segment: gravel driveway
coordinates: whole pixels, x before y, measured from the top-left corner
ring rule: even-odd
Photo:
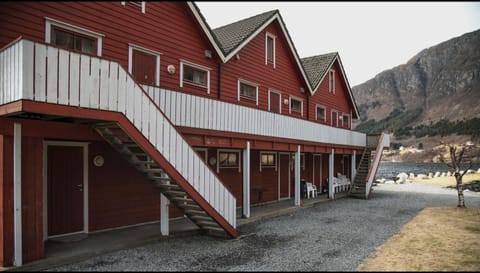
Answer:
[[[396,233],[425,207],[456,206],[457,202],[456,190],[427,185],[413,184],[381,184],[375,187],[370,200],[343,198],[334,201],[321,203],[316,206],[297,211],[291,214],[247,224],[238,228],[241,235],[238,239],[226,239],[197,235],[180,238],[171,238],[138,248],[120,251],[100,256],[75,264],[50,269],[50,271],[264,271],[353,271],[371,253],[379,246]],[[480,208],[480,193],[465,192],[466,206]]]

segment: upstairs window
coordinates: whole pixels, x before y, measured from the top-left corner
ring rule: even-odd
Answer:
[[[146,5],[145,1],[121,1],[121,4],[124,6],[129,5],[140,9],[143,14],[145,14],[146,9]]]
[[[289,113],[299,113],[299,114],[303,115],[303,100],[291,96],[290,99],[290,109]]]
[[[199,87],[206,88],[208,93],[210,93],[210,69],[199,65],[184,61],[180,61],[180,87],[182,87],[186,84],[194,85]]]
[[[275,69],[275,36],[267,32],[266,34],[265,50],[265,64],[272,64]]]
[[[51,43],[60,47],[63,47],[75,51],[83,53],[92,54],[96,54],[96,44],[95,39],[70,31],[61,29],[53,26],[52,30]]]
[[[238,100],[245,99],[253,101],[258,105],[258,85],[244,80],[239,79],[238,82]]]
[[[331,93],[335,94],[335,72],[334,70],[330,70],[329,73],[329,92],[331,92]]]
[[[90,54],[100,56],[102,55],[102,39],[104,35],[79,27],[53,19],[45,17],[45,42],[70,50],[81,53]]]
[[[324,106],[316,105],[316,120],[320,120],[325,121],[326,117],[326,110]]]

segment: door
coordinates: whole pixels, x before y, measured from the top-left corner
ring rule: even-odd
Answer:
[[[320,155],[315,155],[313,156],[314,164],[314,168],[313,166],[314,172],[314,176],[313,174],[314,179],[313,183],[316,185],[317,189],[318,192],[321,193],[322,181],[322,156]]]
[[[157,56],[140,51],[133,49],[132,52],[132,74],[136,82],[139,83],[151,86],[156,86],[156,68]]]
[[[84,194],[83,190],[84,186],[83,153],[83,147],[73,146],[57,146],[47,145],[47,185],[48,229],[48,237],[52,236],[72,233],[84,231]]]
[[[338,113],[337,111],[333,111],[332,109],[331,116],[331,126],[338,127]]]
[[[269,91],[269,110],[274,113],[281,113],[281,96],[279,93],[271,91]]]
[[[289,196],[289,183],[290,171],[289,162],[290,158],[289,154],[285,154],[279,153],[279,166],[278,170],[279,174],[279,198],[281,199],[290,197]]]

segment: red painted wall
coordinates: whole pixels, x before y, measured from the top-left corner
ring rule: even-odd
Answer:
[[[225,64],[222,64],[221,73],[221,100],[264,110],[268,110],[268,89],[270,88],[282,93],[282,110],[282,114],[289,115],[289,105],[283,104],[283,100],[289,98],[289,94],[303,99],[304,109],[302,118],[306,118],[306,95],[308,91],[304,93],[300,93],[300,86],[307,90],[307,86],[302,77],[291,53],[286,40],[276,20],[256,36],[243,48],[239,52],[240,59],[234,57]],[[258,84],[258,98],[259,102],[258,107],[254,102],[243,99],[238,100],[237,94],[238,94],[237,82],[239,78]],[[265,33],[268,32],[276,36],[275,43],[276,64],[274,69],[272,64],[265,64]],[[298,114],[291,114],[291,116],[302,117]]]
[[[352,103],[349,96],[348,91],[346,84],[343,80],[343,76],[341,74],[341,70],[337,60],[331,67],[331,69],[335,70],[335,94],[329,92],[329,78],[328,73],[325,77],[319,86],[314,96],[310,98],[310,103],[309,107],[310,115],[310,120],[318,122],[327,125],[331,125],[331,113],[332,109],[337,110],[340,118],[343,113],[350,115],[350,119],[352,118],[351,114],[354,112]],[[326,107],[326,121],[316,120],[315,119],[316,104],[318,104]],[[339,119],[338,126],[340,128],[350,129],[350,126],[346,125],[342,127],[342,123],[340,119]]]
[[[120,63],[127,71],[128,67],[128,44],[130,43],[161,53],[160,62],[160,86],[171,89],[207,96],[206,89],[190,85],[179,88],[179,63],[182,59],[211,68],[210,96],[216,97],[217,91],[217,63],[218,59],[213,48],[185,2],[146,2],[146,14],[141,13],[139,8],[127,3],[125,7],[119,2],[0,2],[0,47],[4,45],[21,35],[28,39],[45,42],[45,17],[51,18],[105,35],[103,42],[102,56],[106,58]],[[172,64],[177,68],[175,74],[171,75],[167,73],[166,66]],[[206,49],[212,51],[213,58],[208,60],[203,53]]]

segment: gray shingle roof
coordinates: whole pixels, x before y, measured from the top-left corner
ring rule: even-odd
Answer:
[[[336,52],[319,55],[303,58],[301,60],[303,66],[312,87],[315,88],[319,84],[321,79],[322,79],[335,58],[339,54]]]
[[[267,11],[267,12],[250,17],[212,30],[216,38],[219,43],[221,48],[225,55],[226,55],[232,51],[238,46],[269,19],[277,13],[278,13],[278,10]]]

